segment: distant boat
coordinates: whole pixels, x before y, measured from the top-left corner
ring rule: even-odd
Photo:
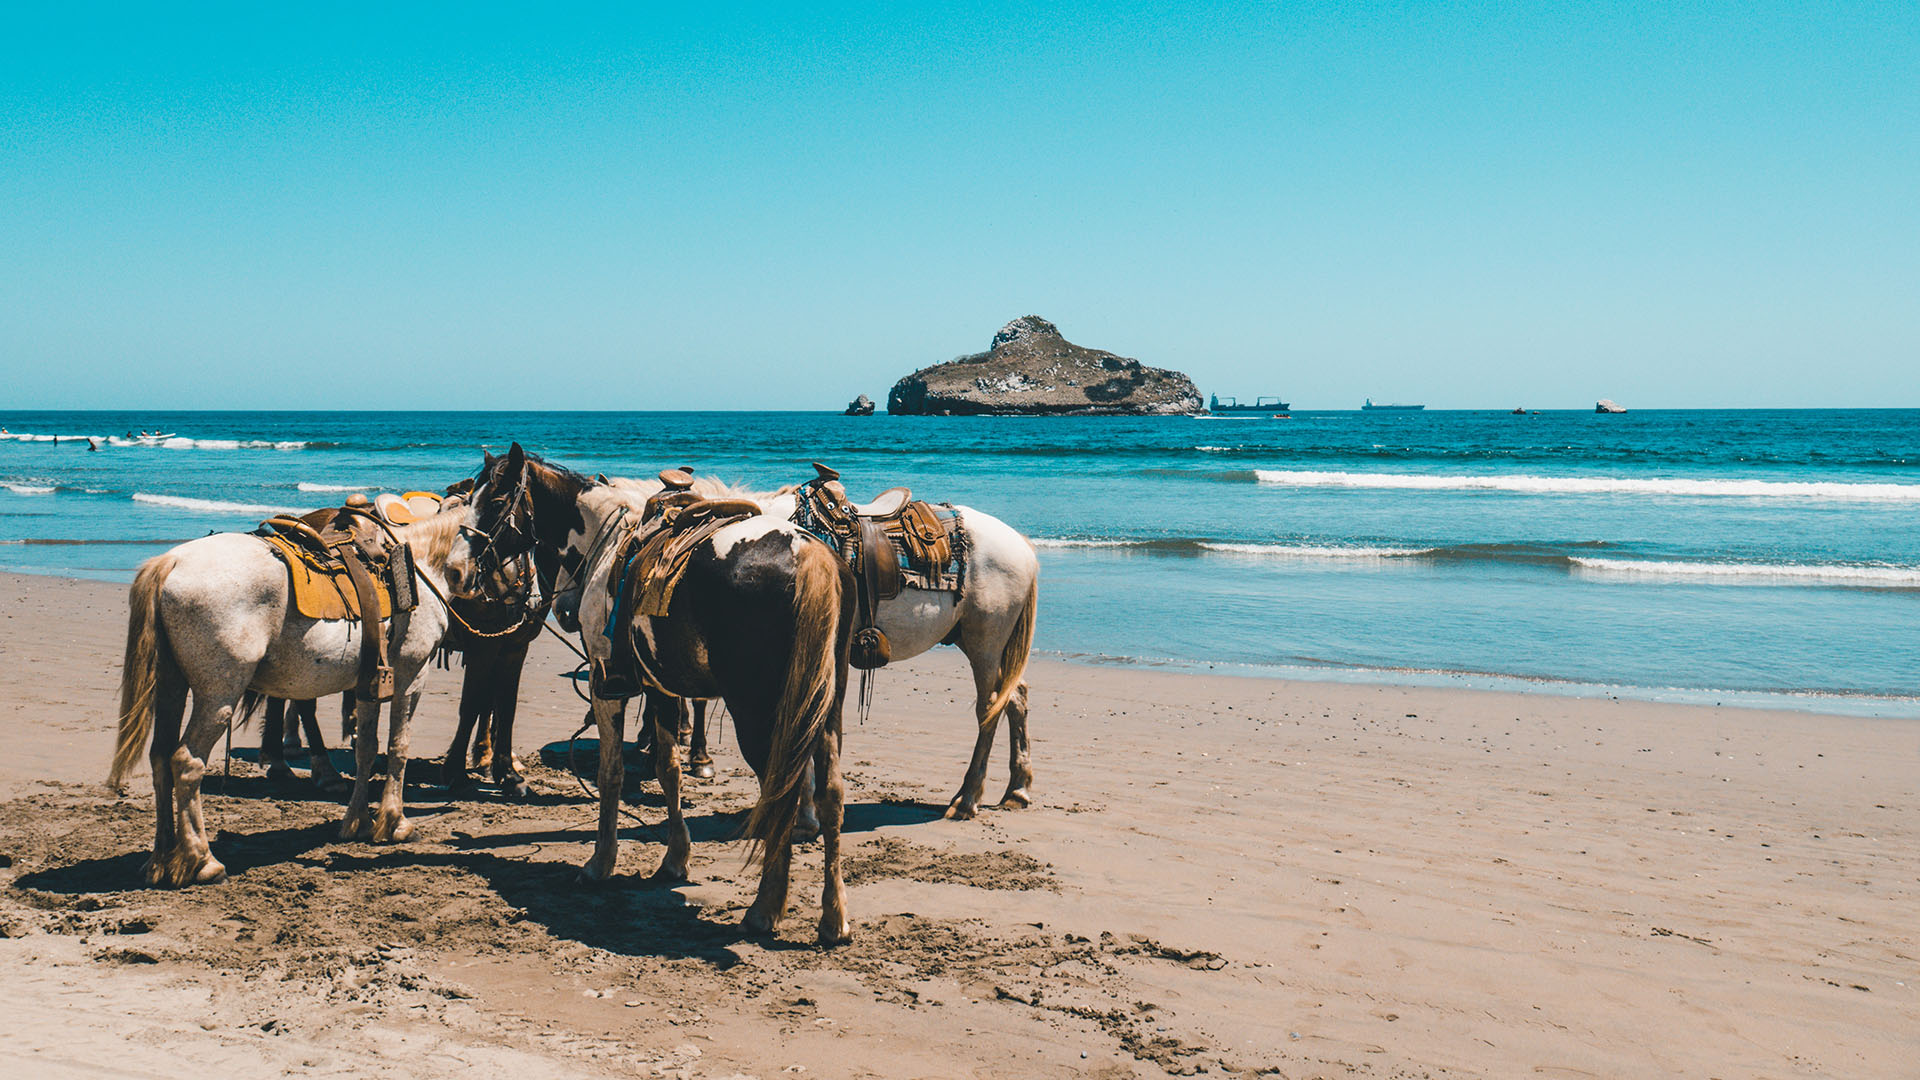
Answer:
[[[1511,415],[1526,415],[1527,411],[1524,407],[1519,407],[1511,411]]]
[[[1276,397],[1258,397],[1255,404],[1241,404],[1233,397],[1221,398],[1218,394],[1211,395],[1209,411],[1215,413],[1269,413],[1277,416],[1290,413],[1290,404]]]
[[[1368,397],[1362,407],[1362,411],[1421,411],[1426,407],[1422,404],[1405,404],[1399,403],[1377,404]]]
[[[1601,399],[1596,403],[1595,413],[1610,414],[1623,414],[1629,410],[1610,399]]]

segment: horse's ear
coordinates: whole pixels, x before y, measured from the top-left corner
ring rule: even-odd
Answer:
[[[483,449],[483,473],[490,473],[498,460],[495,456]]]
[[[515,441],[511,445],[506,456],[508,468],[517,470],[525,464],[525,452],[519,443]]]

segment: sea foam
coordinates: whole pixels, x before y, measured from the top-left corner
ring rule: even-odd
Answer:
[[[1574,556],[1569,561],[1577,571],[1598,575],[1704,581],[1717,584],[1840,585],[1888,588],[1920,588],[1920,568],[1878,565],[1723,563],[1688,561],[1642,561]]]
[[[1562,477],[1521,474],[1485,475],[1461,475],[1289,470],[1255,470],[1253,475],[1260,483],[1274,486],[1404,490],[1494,491],[1524,494],[1619,494],[1697,497],[1797,498],[1860,501],[1920,501],[1920,484],[1854,483],[1831,481],[1802,482],[1738,479],[1640,478],[1618,477]]]
[[[266,516],[285,513],[302,513],[304,509],[261,504],[251,504],[140,492],[136,492],[131,497],[133,501],[176,509],[208,513]]]

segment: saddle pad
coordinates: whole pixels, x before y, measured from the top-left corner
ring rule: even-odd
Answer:
[[[687,570],[696,549],[722,527],[760,512],[757,504],[724,500],[698,501],[663,520],[658,520],[649,531],[634,534],[622,544],[615,557],[622,570],[608,582],[615,601],[609,616],[608,636],[614,639],[623,611],[639,616],[664,617],[668,612],[674,591]]]
[[[357,596],[351,580],[345,571],[320,571],[313,568],[295,543],[277,535],[262,537],[277,557],[287,565],[295,610],[305,618],[327,620],[356,619],[360,616]],[[379,599],[380,619],[391,618],[392,593],[380,574],[374,578]]]

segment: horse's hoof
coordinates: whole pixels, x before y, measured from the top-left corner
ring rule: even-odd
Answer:
[[[820,835],[820,828],[817,820],[803,819],[796,822],[792,834],[792,843],[797,844],[808,844],[818,839]]]
[[[973,804],[957,799],[948,806],[943,815],[947,820],[973,820],[977,814],[977,807]]]
[[[315,787],[323,793],[330,795],[339,795],[348,792],[352,785],[351,781],[337,773],[324,773],[313,777],[312,781]]]
[[[847,919],[831,920],[823,918],[819,928],[818,941],[823,947],[832,947],[850,942],[853,937],[850,923]]]
[[[670,858],[665,859],[651,876],[652,881],[660,883],[686,883],[689,879],[688,867],[684,858],[676,862]]]
[[[374,843],[402,843],[408,841],[415,829],[414,823],[400,815],[389,817],[382,815],[375,821],[371,838]]]
[[[287,786],[295,782],[297,776],[290,767],[283,762],[277,762],[269,766],[267,773],[267,778],[271,784],[278,786]]]
[[[1024,788],[1015,789],[1009,788],[996,806],[1001,809],[1021,809],[1029,807],[1032,801],[1030,793]]]
[[[443,767],[442,774],[442,785],[451,793],[463,791],[469,787],[472,781],[472,777],[465,768],[453,767]]]
[[[577,875],[576,880],[578,884],[586,886],[596,886],[604,883],[612,877],[612,866],[602,866],[596,861],[590,860],[587,864],[583,865]]]
[[[363,812],[358,814],[350,812],[343,821],[340,832],[340,840],[349,842],[371,840],[373,836],[374,826],[371,816]]]
[[[748,910],[743,920],[743,925],[746,930],[755,934],[772,934],[777,926],[777,921],[764,913],[756,906]]]
[[[690,765],[687,771],[692,777],[700,779],[710,779],[716,776],[716,771],[711,762],[698,762]]]
[[[158,888],[183,888],[190,885],[218,883],[227,877],[226,867],[209,854],[190,866],[186,865],[183,860],[176,857],[150,857],[143,869],[143,877],[147,886]]]
[[[522,776],[513,776],[498,780],[500,798],[516,801],[523,800],[529,796],[530,790],[526,779]]]

